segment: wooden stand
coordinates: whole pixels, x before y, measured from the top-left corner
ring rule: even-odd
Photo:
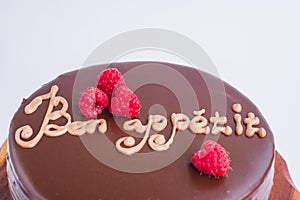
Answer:
[[[12,198],[9,191],[8,184],[6,168],[6,159],[7,143],[7,139],[2,146],[0,150],[0,199],[3,200],[11,200]]]
[[[278,152],[276,152],[275,165],[275,170],[274,183],[269,200],[300,200],[300,193],[296,190],[294,185],[290,177],[286,163],[283,158],[282,158]],[[7,141],[5,141],[0,150],[0,200],[11,200],[12,198],[9,191],[8,184],[6,169],[6,157],[7,145]]]

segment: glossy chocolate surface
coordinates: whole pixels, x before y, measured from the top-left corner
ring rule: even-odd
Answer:
[[[217,91],[214,97],[226,97],[226,111],[216,105],[212,108],[212,101],[210,92],[203,78],[216,83],[223,83],[221,80],[192,68],[163,63],[143,62],[113,64],[109,67],[116,67],[124,74],[126,83],[139,97],[143,108],[137,117],[145,124],[149,114],[164,114],[169,121],[166,129],[162,132],[168,140],[172,126],[169,119],[173,112],[181,112],[192,118],[192,110],[206,109],[205,117],[209,118],[216,111],[228,117],[228,124],[235,131],[234,113],[230,107],[235,103],[241,103],[243,107],[241,114],[244,120],[248,112],[252,112],[260,118],[260,127],[265,127],[268,136],[261,138],[256,135],[250,139],[244,135],[246,127],[243,123],[244,131],[241,136],[234,133],[230,136],[220,135],[218,142],[230,153],[232,169],[226,177],[217,179],[202,175],[191,165],[191,155],[200,148],[206,135],[196,135],[189,130],[177,132],[174,142],[169,150],[176,152],[176,148],[184,137],[193,137],[193,141],[182,154],[179,158],[166,167],[148,173],[134,173],[119,171],[110,167],[96,159],[87,149],[83,142],[96,145],[100,138],[101,133],[88,134],[78,137],[67,134],[57,137],[50,137],[44,136],[38,144],[33,149],[25,149],[19,146],[14,139],[16,129],[27,124],[31,125],[35,133],[39,130],[47,108],[48,102],[44,102],[34,114],[26,115],[23,108],[35,97],[49,92],[52,85],[57,84],[60,89],[57,94],[64,97],[69,101],[69,113],[77,120],[87,120],[78,113],[78,98],[87,85],[95,86],[98,73],[107,66],[96,66],[64,74],[44,85],[21,104],[11,123],[9,138],[8,162],[13,169],[17,185],[22,185],[22,191],[12,191],[16,194],[24,192],[29,199],[179,199],[237,199],[257,197],[265,198],[272,182],[272,170],[274,155],[274,142],[273,135],[267,123],[255,105],[247,98],[228,84],[224,82],[225,93]],[[187,100],[192,97],[183,97],[184,93],[187,89],[177,82],[172,73],[163,77],[179,90],[173,91],[164,84],[149,81],[134,89],[136,82],[152,75],[133,71],[134,81],[126,77],[126,73],[144,64],[155,74],[159,74],[163,65],[184,77],[191,86],[196,95],[197,103],[187,106],[181,105],[180,101],[182,97]],[[118,138],[128,135],[117,124],[123,122],[128,119],[119,118],[115,119],[105,111],[100,117],[106,119],[108,123],[108,130],[105,135],[113,144]],[[163,157],[164,152],[155,152],[146,144],[138,154],[142,153],[153,152]],[[112,144],[108,154],[113,151],[112,155],[116,154],[126,160],[127,156],[120,154]],[[55,124],[64,124],[64,120],[56,120]],[[148,162],[163,162],[159,158]],[[164,108],[158,107],[152,107],[158,104]],[[106,151],[99,146],[100,151]],[[129,164],[120,162],[119,165]]]

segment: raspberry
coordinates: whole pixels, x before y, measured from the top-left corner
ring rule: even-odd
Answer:
[[[109,105],[109,99],[106,94],[97,88],[89,87],[88,87],[82,95],[81,94],[79,105],[80,110],[83,115],[88,118],[98,118],[96,117],[103,112],[101,111]]]
[[[101,72],[98,77],[97,88],[101,90],[105,93],[106,93],[110,98],[115,88],[120,86],[125,85],[124,79],[122,75],[117,68],[110,68]]]
[[[195,167],[200,171],[206,174],[211,175],[217,177],[222,177],[226,175],[229,171],[231,169],[230,166],[230,162],[229,157],[225,149],[219,144],[213,141],[209,140],[208,140],[203,144],[203,149],[199,151],[194,153],[192,157],[192,162]]]
[[[119,86],[114,93],[114,97],[112,97],[111,101],[111,105],[109,109],[109,112],[116,115],[125,117],[132,118],[138,115],[141,107],[140,102],[138,98],[130,89],[125,86]]]

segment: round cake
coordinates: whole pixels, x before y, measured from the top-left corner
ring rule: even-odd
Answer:
[[[274,164],[274,140],[272,132],[266,121],[256,106],[245,96],[228,84],[216,77],[194,68],[161,62],[129,62],[93,66],[63,74],[46,84],[22,101],[11,122],[8,140],[7,168],[10,192],[14,199],[154,199],[268,199],[273,184]],[[83,96],[99,85],[99,74],[110,68],[117,70],[123,75],[122,82],[118,88],[125,87],[130,89],[115,91],[102,98],[92,112],[85,113],[89,96]],[[229,166],[221,175],[209,165],[208,172],[198,166],[204,161],[201,156],[210,142],[217,145],[228,157]],[[124,105],[129,105],[129,111],[122,116],[122,109]],[[131,101],[127,104],[125,94],[129,94]],[[212,163],[206,157],[205,163]],[[215,163],[223,162],[220,158]],[[221,156],[218,150],[217,156]],[[96,99],[101,97],[96,95]]]

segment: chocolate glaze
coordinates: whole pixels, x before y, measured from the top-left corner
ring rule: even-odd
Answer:
[[[86,120],[78,111],[78,100],[80,95],[88,85],[95,85],[98,73],[107,66],[101,65],[67,73],[44,85],[21,104],[12,120],[9,133],[8,172],[11,192],[16,199],[153,199],[266,199],[272,186],[274,151],[274,142],[273,135],[266,121],[257,108],[250,100],[228,84],[224,83],[226,93],[216,91],[216,97],[226,97],[226,110],[218,109],[217,105],[211,109],[212,99],[203,77],[214,82],[223,82],[219,79],[195,69],[172,64],[152,62],[132,62],[130,63],[116,63],[110,67],[116,67],[124,74],[127,85],[136,92],[142,103],[142,110],[138,117],[142,122],[146,124],[148,114],[164,114],[169,119],[172,112],[182,112],[192,118],[192,111],[197,109],[206,108],[205,116],[209,118],[216,110],[227,116],[229,125],[234,129],[235,125],[233,118],[234,113],[231,109],[232,104],[241,103],[243,107],[241,114],[244,119],[249,111],[254,112],[260,119],[260,126],[266,128],[267,134],[266,138],[261,138],[256,135],[251,138],[245,136],[245,125],[243,135],[220,136],[218,142],[230,153],[232,169],[227,177],[216,179],[204,175],[200,175],[190,162],[192,154],[200,148],[205,136],[201,135],[195,135],[189,130],[178,132],[173,143],[168,151],[176,153],[176,147],[180,148],[180,141],[187,137],[194,136],[192,142],[179,158],[166,167],[147,173],[134,173],[119,171],[108,166],[97,160],[97,156],[90,154],[91,150],[86,149],[86,142],[90,145],[97,145],[99,140],[104,136],[99,133],[78,137],[67,134],[55,138],[44,136],[35,148],[29,149],[24,149],[17,144],[14,139],[16,129],[29,123],[36,134],[39,130],[49,102],[45,101],[37,111],[31,115],[26,115],[23,108],[35,97],[49,92],[52,85],[56,84],[60,88],[58,95],[65,97],[69,103],[69,113],[77,120]],[[163,77],[167,80],[174,81],[173,86],[178,88],[177,94],[162,84],[148,83],[134,89],[137,80],[145,79],[151,74],[134,74],[135,80],[127,78],[125,73],[143,64],[148,64],[154,74],[160,73],[162,64],[182,75],[192,87],[198,101],[186,107],[180,105],[179,95],[185,95],[183,91],[188,90],[177,83],[172,74]],[[108,120],[108,130],[105,136],[113,143],[119,138],[128,134],[117,125],[128,119],[119,118],[115,119],[105,111],[100,117]],[[108,153],[113,151],[112,155],[123,157],[124,163],[118,165],[127,165],[126,160],[131,160],[128,156],[122,155],[112,146]],[[169,120],[168,127],[162,132],[168,140],[172,128]],[[152,152],[147,143],[139,153]],[[153,104],[160,104],[164,109],[150,109]],[[163,152],[154,152],[163,159],[168,159]],[[55,124],[64,124],[64,120],[58,119]],[[163,161],[158,159],[148,162],[159,162]],[[105,152],[106,150],[99,147],[100,151]],[[184,99],[193,98],[188,96]]]

